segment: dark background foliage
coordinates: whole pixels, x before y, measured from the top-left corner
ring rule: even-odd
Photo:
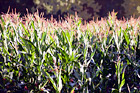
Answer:
[[[116,11],[114,12],[118,12],[117,17],[120,19],[124,17],[130,18],[133,14],[134,17],[138,17],[140,13],[140,1],[138,0],[0,0],[0,13],[5,13],[7,12],[9,5],[11,10],[16,8],[17,12],[20,12],[22,16],[23,15],[27,13],[26,8],[28,9],[30,13],[32,13],[36,11],[38,8],[39,12],[44,12],[44,16],[48,18],[50,18],[52,14],[56,18],[58,18],[58,15],[63,18],[65,17],[67,13],[74,15],[76,10],[77,14],[78,12],[78,16],[86,20],[92,20],[94,15],[95,18],[107,17],[108,13],[114,10]],[[81,1],[80,2],[80,3],[77,2]]]

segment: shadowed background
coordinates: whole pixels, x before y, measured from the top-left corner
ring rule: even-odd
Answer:
[[[78,14],[78,16],[85,20],[89,20],[88,21],[93,19],[93,15],[95,19],[96,18],[99,17],[97,18],[105,17],[107,16],[109,12],[113,11],[114,8],[115,12],[118,12],[117,16],[119,20],[120,19],[123,17],[129,18],[132,16],[137,18],[140,14],[140,0],[0,0],[0,13],[6,13],[8,9],[9,5],[11,10],[10,11],[15,8],[16,8],[17,12],[20,12],[22,16],[23,15],[27,13],[26,8],[28,9],[30,13],[35,13],[38,8],[39,12],[44,12],[44,16],[48,18],[50,18],[52,14],[53,15],[55,16],[53,17],[58,19],[58,16],[64,18],[67,14],[74,15],[76,11]]]

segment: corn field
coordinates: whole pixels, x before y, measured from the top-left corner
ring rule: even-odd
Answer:
[[[43,13],[40,14],[37,12],[33,14],[29,13],[21,18],[19,13],[12,13],[14,12],[0,15],[0,92],[6,93],[8,92],[12,93],[19,92],[32,93],[36,92],[47,93],[136,93],[140,92],[140,48],[139,44],[140,34],[140,18],[134,18],[118,20],[115,12],[109,13],[108,18],[101,18],[101,20],[91,21],[87,23],[83,23],[82,19],[78,18],[78,15],[65,17],[65,20],[61,20],[57,21],[52,17],[51,19],[46,19],[43,17]]]

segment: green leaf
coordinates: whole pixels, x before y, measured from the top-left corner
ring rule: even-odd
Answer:
[[[44,32],[42,38],[41,39],[41,43],[40,43],[42,46],[42,42],[46,39],[46,34],[48,33]]]
[[[21,39],[25,42],[28,43],[35,48],[34,44],[29,40],[21,37],[19,38]]]
[[[1,20],[3,25],[5,25],[4,19],[0,16]]]
[[[80,19],[77,24],[78,26],[79,27],[82,22]]]
[[[47,51],[54,42],[54,40],[51,44],[46,47],[45,52]]]
[[[23,44],[18,43],[19,49],[21,51],[25,51],[25,50],[22,45]]]
[[[0,29],[3,34],[3,30],[1,24],[0,25]]]
[[[114,89],[114,91],[113,89],[111,93],[118,93],[120,92],[116,89]]]
[[[28,43],[24,45],[28,46],[26,45],[29,44],[34,48],[37,55],[39,58],[39,50],[38,49],[30,40],[20,37],[25,43]]]
[[[38,47],[38,41],[37,30],[34,30],[34,39],[37,44]]]
[[[125,79],[124,78],[121,82],[121,83],[119,87],[119,91],[125,83]]]
[[[59,92],[56,85],[55,80],[54,82],[53,77],[52,79],[50,75],[47,71],[46,74],[49,78],[53,86],[57,93],[59,93]]]
[[[72,88],[71,93],[74,93],[75,87],[73,87],[73,90]]]
[[[29,33],[23,24],[21,22],[21,26],[22,26],[24,30],[26,35],[30,38],[31,37]]]
[[[95,50],[91,53],[90,58],[91,58],[95,55],[96,49],[93,49]]]
[[[3,47],[3,52],[8,54],[9,56],[10,54],[7,49]]]
[[[126,31],[123,30],[124,36],[127,43],[128,46],[130,44],[130,40],[128,35]]]
[[[35,30],[34,23],[34,21],[31,21],[31,24],[34,30]]]
[[[118,32],[118,37],[120,37],[122,29],[121,31],[121,27],[120,30],[116,31]]]

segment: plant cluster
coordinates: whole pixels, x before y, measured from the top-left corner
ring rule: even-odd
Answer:
[[[139,39],[140,22],[140,18],[136,19],[132,18],[130,20],[124,19],[119,21],[116,17],[116,13],[112,12],[106,19],[102,18],[101,20],[91,21],[88,23],[82,23],[81,18],[80,20],[76,14],[75,17],[68,16],[65,20],[56,21],[53,17],[49,20],[44,18],[43,15],[38,13],[28,14],[21,18],[19,14],[15,13],[10,13],[1,15],[0,26],[0,92],[18,92],[22,91],[27,92],[68,93],[94,93],[92,92],[98,93],[103,92],[107,93],[130,92],[140,92],[140,56]]]

